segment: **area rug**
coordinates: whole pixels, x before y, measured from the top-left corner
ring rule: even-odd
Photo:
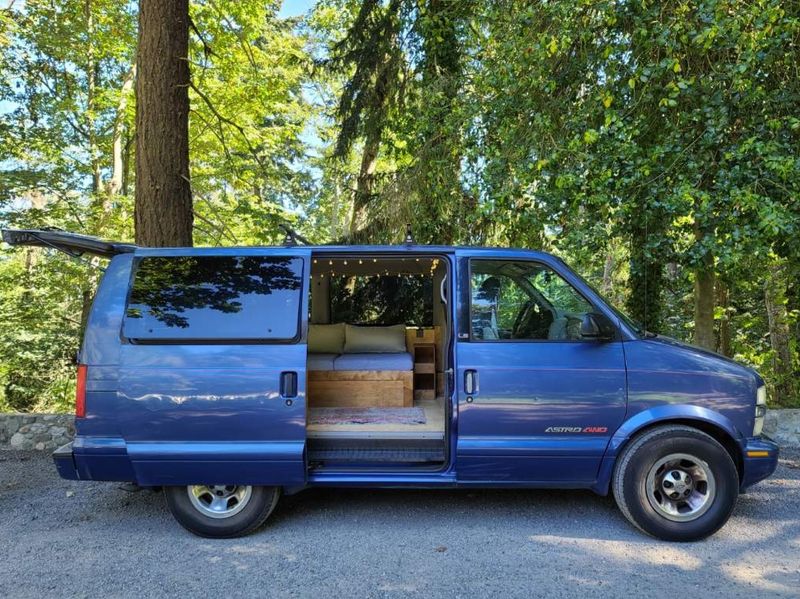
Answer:
[[[383,408],[367,407],[365,408],[310,408],[309,413],[309,424],[426,424],[425,410],[421,408]]]

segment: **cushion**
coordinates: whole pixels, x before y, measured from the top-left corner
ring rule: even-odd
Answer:
[[[339,371],[389,370],[408,371],[413,370],[413,359],[410,353],[404,352],[402,353],[346,353],[337,357],[334,362],[334,370]]]
[[[315,371],[334,371],[334,361],[338,354],[332,353],[309,353],[307,361],[307,369]]]
[[[406,344],[406,328],[403,324],[385,327],[365,327],[346,325],[345,330],[345,338],[344,353],[403,353],[407,351]]]
[[[345,339],[345,326],[342,322],[335,324],[313,324],[309,325],[308,340],[308,349],[309,353],[318,353],[323,354],[328,353],[337,354],[342,353]]]

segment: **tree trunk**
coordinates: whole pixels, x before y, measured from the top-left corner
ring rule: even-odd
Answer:
[[[122,152],[122,166],[121,175],[122,173],[120,194],[124,196],[129,195],[130,179],[130,170],[131,148],[135,141],[135,133],[131,136],[130,132],[124,132],[125,141]]]
[[[374,177],[377,165],[377,159],[380,143],[380,132],[368,137],[365,143],[354,199],[350,227],[350,235],[352,236],[365,227],[367,219],[367,206],[372,198],[374,183]]]
[[[189,31],[188,0],[140,0],[136,84],[136,132],[135,239],[137,244],[147,246],[192,246],[193,209],[189,178],[188,125],[189,97],[188,35]]]
[[[92,193],[97,194],[100,190],[101,179],[100,156],[95,125],[97,65],[94,48],[94,20],[91,0],[84,0],[84,15],[86,19],[87,37],[87,61],[86,65],[87,87],[87,108],[85,117],[88,136],[89,153],[92,175]]]
[[[700,260],[700,264],[694,268],[694,344],[700,347],[714,351],[716,347],[714,324],[714,315],[716,299],[715,294],[715,273],[714,254],[705,247],[705,251]],[[710,233],[699,221],[700,203],[697,199],[695,205],[695,216],[694,231],[696,243],[701,246]]]
[[[715,293],[715,274],[713,270],[713,257],[708,253],[704,259],[704,267],[695,270],[694,293],[694,345],[712,350],[716,350],[716,343],[714,327]]]
[[[611,294],[613,287],[613,279],[612,281],[614,266],[615,266],[613,253],[609,250],[606,256],[604,267],[602,285],[602,292],[607,297]]]
[[[648,251],[648,245],[651,238],[657,238],[663,235],[663,230],[659,228],[648,227],[647,222],[648,217],[646,213],[644,219],[631,222],[630,278],[629,283],[631,292],[627,302],[628,310],[632,318],[649,331],[662,333],[663,315],[662,291],[664,284],[664,263]],[[650,220],[657,220],[650,214]],[[649,209],[643,207],[644,212]]]
[[[119,194],[123,187],[124,172],[125,168],[124,156],[125,146],[124,142],[125,122],[125,115],[128,103],[128,97],[133,88],[133,84],[135,76],[135,65],[133,65],[126,75],[122,85],[113,127],[112,140],[112,171],[110,179],[107,186],[108,193],[113,196]]]
[[[718,353],[731,358],[733,354],[732,346],[731,327],[731,317],[729,291],[728,286],[718,279],[716,283],[717,301],[717,305],[722,308],[722,316],[719,322],[718,349]]]
[[[791,334],[787,309],[787,299],[786,295],[787,287],[785,265],[779,262],[775,262],[770,267],[764,285],[764,294],[769,330],[770,342],[773,354],[773,365],[775,389],[781,399],[794,397],[793,371],[792,356],[790,341]]]

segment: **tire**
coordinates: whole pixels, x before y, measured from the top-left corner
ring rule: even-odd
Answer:
[[[176,520],[186,529],[199,536],[209,538],[232,538],[248,535],[261,527],[273,511],[280,497],[280,488],[274,487],[235,485],[195,486],[170,486],[164,488],[165,497],[170,511]]]
[[[712,535],[724,525],[730,517],[738,496],[739,482],[737,470],[731,457],[724,447],[712,437],[696,429],[681,425],[668,425],[649,430],[634,438],[618,458],[612,478],[613,492],[617,504],[625,517],[643,532],[667,541],[696,541]]]

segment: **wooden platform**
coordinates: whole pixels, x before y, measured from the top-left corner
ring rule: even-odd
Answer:
[[[307,378],[307,403],[310,408],[317,407],[411,407],[413,403],[413,371],[404,371],[382,370],[378,371],[309,371]]]

